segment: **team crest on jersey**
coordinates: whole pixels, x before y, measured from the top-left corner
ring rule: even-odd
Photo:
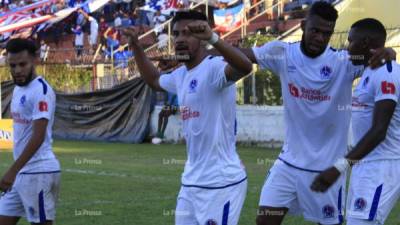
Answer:
[[[328,66],[325,66],[321,68],[320,72],[322,79],[330,79],[332,73],[332,69]]]
[[[24,106],[26,101],[26,97],[24,94],[20,99],[20,105],[23,106]]]
[[[198,85],[198,81],[195,79],[191,80],[191,81],[189,85],[189,93],[193,93],[196,92],[196,89]]]
[[[334,216],[335,211],[334,207],[330,205],[325,205],[327,206],[324,206],[322,211],[323,211],[324,218],[333,218]]]
[[[367,201],[363,198],[357,198],[354,203],[354,210],[357,211],[362,211],[366,208],[367,204]]]
[[[211,219],[210,219],[206,221],[205,225],[217,225],[217,222],[215,220]]]

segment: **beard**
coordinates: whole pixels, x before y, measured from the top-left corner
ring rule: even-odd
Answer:
[[[13,80],[14,84],[21,87],[26,86],[32,81],[33,75],[33,68],[32,68],[28,76],[26,77],[25,81],[22,82],[18,81],[13,77]]]

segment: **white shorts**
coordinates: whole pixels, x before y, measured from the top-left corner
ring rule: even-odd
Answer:
[[[269,172],[262,190],[259,204],[260,206],[279,207],[283,207],[288,208],[290,214],[302,214],[305,219],[315,223],[328,224],[337,224],[343,222],[345,191],[345,181],[346,176],[342,175],[332,187],[326,193],[317,193],[312,191],[310,187],[314,179],[320,173],[307,171],[292,167],[277,159]]]
[[[60,181],[60,172],[55,173],[37,174],[18,174],[11,190],[3,194],[0,198],[0,215],[14,217],[26,217],[29,223],[42,223],[46,221],[54,221],[56,212],[56,204],[58,197]]]
[[[175,225],[238,225],[241,210],[247,193],[247,180],[245,180],[240,183],[229,187],[218,189],[208,189],[193,187],[186,187],[182,186],[178,196],[175,214]]]
[[[364,162],[355,165],[352,169],[348,196],[347,209],[347,218],[362,219],[372,221],[377,221],[382,224],[383,224],[399,198],[400,194],[400,160],[380,160],[378,161]]]

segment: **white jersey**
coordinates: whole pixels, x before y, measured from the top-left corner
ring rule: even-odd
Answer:
[[[400,94],[400,65],[393,61],[375,70],[368,68],[364,72],[360,81],[354,91],[353,100],[352,128],[353,128],[354,145],[357,144],[368,131],[372,125],[374,108],[375,102],[388,99],[396,102],[397,104]],[[362,159],[366,161],[385,159],[400,159],[400,106],[397,105],[388,128],[385,140],[378,145],[373,151]]]
[[[348,51],[339,51],[328,46],[322,55],[316,58],[310,58],[303,54],[300,47],[300,42],[294,43],[287,43],[279,41],[273,41],[262,46],[253,48],[258,64],[264,69],[268,69],[280,77],[284,107],[284,115],[286,126],[286,134],[283,149],[278,158],[288,164],[305,170],[316,171],[324,170],[335,162],[337,158],[344,156],[347,148],[347,138],[351,114],[352,82],[363,67],[354,67],[348,59]]]
[[[166,91],[177,94],[183,123],[183,130],[187,145],[187,151],[188,157],[182,177],[182,185],[187,186],[211,187],[213,188],[227,186],[241,181],[246,179],[246,174],[236,151],[235,144],[236,139],[235,135],[236,123],[236,87],[234,82],[228,82],[225,75],[224,69],[227,64],[224,62],[222,57],[216,57],[208,56],[198,65],[190,70],[187,70],[186,66],[182,66],[169,74],[162,75],[160,78],[160,86]]]
[[[48,120],[48,124],[45,138],[43,143],[31,159],[22,169],[19,173],[41,173],[59,171],[61,167],[52,150],[52,127],[53,127],[56,99],[54,91],[52,89],[42,77],[37,77],[25,87],[15,86],[13,93],[11,105],[11,112],[13,120],[14,144],[14,160],[17,160],[23,152],[29,141],[32,135],[33,129],[33,121],[44,118]]]

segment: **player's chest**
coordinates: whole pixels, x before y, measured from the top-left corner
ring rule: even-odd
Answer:
[[[17,92],[19,93],[14,93],[13,96],[11,104],[11,112],[13,119],[23,118],[28,119],[32,118],[33,107],[31,97],[29,94],[22,92]]]
[[[353,106],[360,105],[364,106],[372,104],[374,104],[374,97],[372,87],[371,77],[369,76],[363,76],[359,81],[355,88],[353,92]]]
[[[180,83],[180,87],[178,87],[178,101],[179,105],[192,107],[201,105],[208,97],[210,94],[211,90],[209,86],[207,85],[207,81],[204,76],[197,76],[189,74],[189,75],[185,76]]]

